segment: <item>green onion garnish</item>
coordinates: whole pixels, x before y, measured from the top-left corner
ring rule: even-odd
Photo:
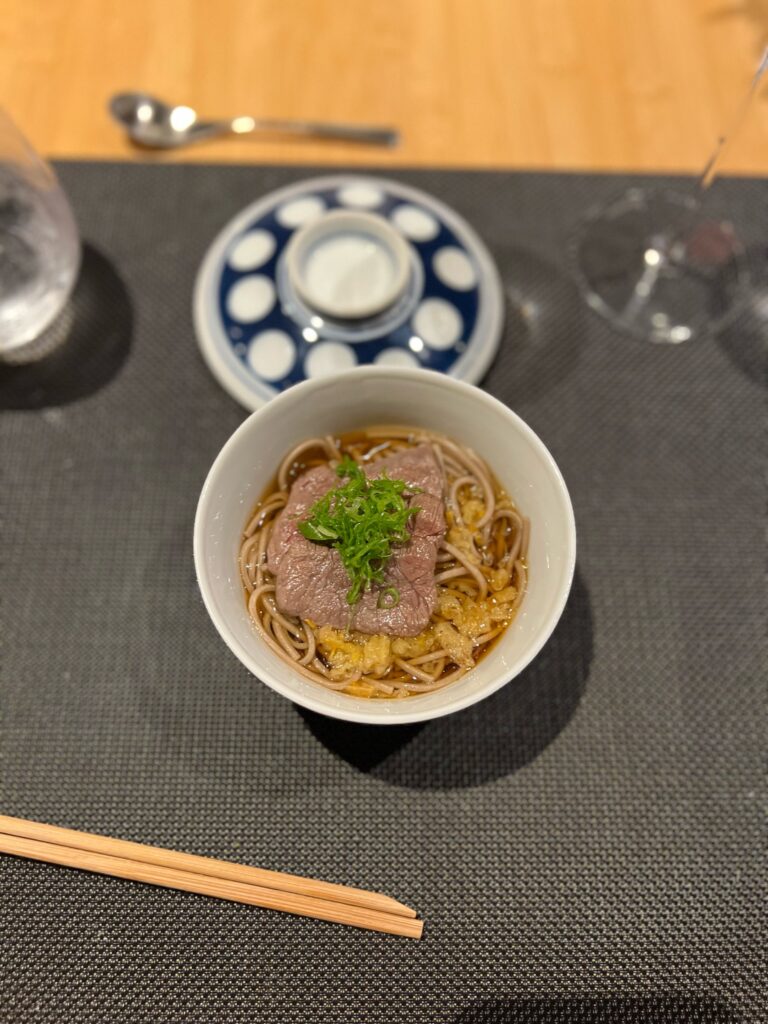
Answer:
[[[401,480],[391,480],[386,475],[370,480],[357,464],[346,455],[337,468],[337,475],[347,482],[331,490],[311,507],[306,518],[298,524],[299,531],[310,541],[332,547],[338,551],[351,583],[346,599],[350,606],[358,602],[363,592],[385,582],[385,570],[396,546],[406,544],[410,539],[408,523],[418,510],[407,505],[405,498],[419,492]],[[394,587],[387,587],[379,597],[378,608],[393,608],[399,603],[399,591]]]
[[[394,587],[388,587],[380,592],[377,604],[377,609],[390,609],[395,607],[399,604],[400,596],[398,589]]]

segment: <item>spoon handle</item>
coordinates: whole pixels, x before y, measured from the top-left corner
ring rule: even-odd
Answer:
[[[375,145],[394,146],[399,142],[399,133],[394,129],[382,127],[321,122],[272,119],[256,119],[249,117],[237,117],[230,122],[230,131],[235,134],[248,134],[260,131],[326,139],[334,139]]]

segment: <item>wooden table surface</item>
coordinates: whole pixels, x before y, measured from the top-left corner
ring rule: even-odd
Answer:
[[[105,111],[109,95],[121,89],[142,89],[195,106],[206,115],[245,114],[390,123],[402,129],[402,145],[393,151],[339,144],[293,143],[280,139],[232,139],[210,143],[157,159],[625,170],[697,170],[744,94],[768,35],[768,0],[285,0],[132,0],[115,4],[94,0],[0,0],[0,97],[37,149],[52,156],[145,159],[127,144]],[[764,88],[729,156],[726,169],[739,173],[768,173],[768,88]]]

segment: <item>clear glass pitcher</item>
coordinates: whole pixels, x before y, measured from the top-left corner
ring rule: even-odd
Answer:
[[[77,227],[68,202],[52,170],[34,151],[5,111],[0,108],[0,359],[13,361],[41,341],[64,307],[75,283],[80,261],[80,247]]]

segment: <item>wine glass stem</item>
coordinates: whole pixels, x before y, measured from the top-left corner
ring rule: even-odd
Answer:
[[[717,142],[706,163],[697,181],[696,192],[696,200],[700,204],[706,191],[710,187],[718,173],[726,152],[745,120],[763,77],[768,67],[768,46],[764,51],[749,88],[726,131],[719,136]]]
[[[718,138],[716,144],[696,181],[690,206],[675,228],[656,241],[655,247],[659,260],[646,268],[626,308],[625,315],[633,315],[647,300],[656,285],[660,273],[665,263],[674,262],[676,256],[684,253],[684,243],[699,216],[708,191],[720,171],[726,153],[745,121],[768,67],[768,47],[766,47],[747,91],[727,128]]]

